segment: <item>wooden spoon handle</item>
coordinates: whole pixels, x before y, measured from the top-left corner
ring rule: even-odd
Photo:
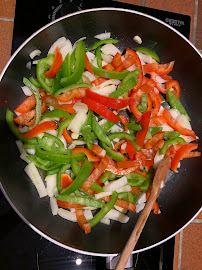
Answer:
[[[164,185],[164,183],[170,168],[170,159],[165,158],[159,166],[155,175],[153,183],[155,182],[154,189],[152,186],[152,190],[144,208],[140,215],[140,216],[128,240],[117,264],[115,270],[123,270],[137,242],[146,222],[156,200],[159,194],[162,187],[161,186],[162,181]]]

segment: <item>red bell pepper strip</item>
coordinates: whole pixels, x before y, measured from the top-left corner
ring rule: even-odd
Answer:
[[[58,101],[63,102],[68,102],[74,99],[74,98],[78,98],[76,99],[84,97],[86,94],[86,89],[88,88],[76,88],[78,89],[74,89],[70,91],[66,92],[62,94],[57,97]]]
[[[68,186],[73,182],[72,178],[67,174],[62,174],[61,177],[61,188],[64,189]]]
[[[154,165],[154,161],[152,160],[131,160],[127,161],[117,162],[117,166],[119,169],[122,168],[130,168],[134,167],[147,166],[152,166]]]
[[[66,127],[63,131],[63,136],[68,143],[72,143],[72,139],[69,134],[67,130],[67,129]]]
[[[183,158],[191,158],[200,157],[201,156],[201,152],[194,151],[196,152],[189,152],[185,154]]]
[[[155,72],[151,72],[150,75],[151,78],[155,83],[156,88],[162,93],[166,94],[167,93],[166,89],[162,87],[160,83],[158,83],[158,81],[156,79],[156,73]]]
[[[55,77],[61,66],[63,61],[62,55],[59,50],[58,47],[55,50],[54,55],[55,53],[55,57],[53,63],[51,67],[45,74],[45,75],[47,78],[51,78]]]
[[[177,121],[173,118],[168,109],[164,109],[163,113],[162,115],[166,118],[167,122],[167,124],[177,131],[181,132],[181,134],[186,136],[190,136],[195,140],[197,140],[195,133],[193,130],[190,130],[181,126]]]
[[[76,215],[77,221],[80,227],[84,230],[86,234],[91,232],[91,227],[89,223],[86,218],[82,209],[77,209],[76,207]]]
[[[102,104],[89,98],[84,97],[84,98],[81,99],[81,102],[86,104],[88,107],[88,108],[101,115],[105,118],[113,122],[118,122],[116,123],[120,122],[120,120],[112,111],[107,108]]]
[[[85,68],[92,74],[94,74],[93,70],[87,55],[85,53]]]
[[[118,198],[115,204],[117,206],[121,207],[130,211],[135,212],[136,206],[132,203]],[[104,197],[101,199],[107,202],[110,200],[111,196],[105,196],[107,197]]]
[[[181,147],[176,153],[174,157],[171,162],[171,169],[176,172],[177,172],[177,167],[181,159],[183,159],[186,153],[187,153],[198,148],[198,144],[194,143],[188,143],[190,144],[186,144]]]
[[[26,99],[22,101],[15,110],[16,113],[24,113],[22,114],[29,112],[36,104],[36,100],[34,95],[32,93],[32,95],[26,98],[24,98]]]
[[[102,149],[99,145],[95,144],[94,144],[91,150],[94,154],[100,157],[104,157],[106,154],[106,150]]]
[[[134,160],[135,158],[136,151],[131,141],[127,141],[127,143],[126,150],[131,160]]]
[[[87,190],[92,186],[94,182],[96,182],[105,170],[108,164],[109,164],[109,160],[107,156],[103,157],[105,158],[102,158],[99,164],[87,179],[82,186],[82,187],[85,191]]]
[[[173,67],[175,62],[173,60],[172,62],[164,64],[160,64],[156,63],[156,62],[144,65],[143,66],[144,69],[146,73],[149,73],[154,72],[159,75],[166,75],[172,71]]]
[[[163,139],[161,139],[157,141],[155,145],[154,143],[153,149],[156,153],[160,148],[162,148],[165,142]]]
[[[36,111],[37,110],[33,109],[14,118],[15,123],[20,124],[18,125],[23,126],[30,122],[34,117],[36,115]]]
[[[108,64],[102,67],[103,69],[111,71],[114,71],[115,69],[112,64],[108,63]]]
[[[73,208],[78,209],[76,208],[81,209],[82,207],[86,207],[85,206],[78,204],[68,202],[64,201],[57,200],[57,204],[59,207],[68,209],[69,208]]]
[[[48,121],[44,122],[34,127],[28,132],[25,134],[22,135],[26,138],[32,138],[36,136],[41,133],[45,132],[49,130],[53,130],[57,129],[57,126],[55,122],[51,121]]]
[[[129,105],[133,104],[135,101],[134,99],[128,98],[122,99],[114,98],[106,96],[101,95],[88,89],[86,91],[86,95],[87,97],[92,99],[110,108],[115,109],[120,109],[124,108]]]
[[[155,134],[154,134],[151,139],[147,140],[146,145],[145,143],[145,148],[148,149],[152,149],[155,144],[160,140],[162,140],[165,134],[165,132],[159,132]]]
[[[121,55],[118,51],[115,56],[113,58],[113,66],[116,68],[121,65],[122,61],[121,59]]]
[[[172,91],[176,96],[179,100],[180,99],[181,93],[181,89],[178,81],[176,80],[171,80],[165,83],[166,90],[167,89],[168,89]],[[170,89],[172,88],[173,90]]]
[[[96,86],[100,85],[101,84],[107,80],[108,80],[108,79],[101,77],[96,78],[93,82],[92,80],[91,84],[94,84]]]
[[[125,175],[135,171],[139,168],[139,165],[137,166],[126,169],[118,169],[112,165],[108,165],[106,169],[106,171],[109,171],[117,175]]]
[[[140,121],[141,127],[142,125],[142,130],[138,131],[136,134],[136,141],[140,147],[142,147],[144,143],[145,138],[148,130],[150,118],[151,116],[151,111],[146,111],[142,116]]]
[[[77,147],[77,148],[72,149],[72,154],[80,153],[84,153],[87,157],[90,162],[95,162],[100,161],[100,157],[96,156],[93,155],[89,149],[81,147]]]
[[[158,126],[160,126],[166,123],[167,123],[167,121],[165,117],[161,115],[157,116],[151,117],[149,126],[153,127]]]
[[[41,99],[42,101],[51,105],[55,108],[58,109],[59,108],[59,104],[57,98],[51,95],[44,95],[46,96],[42,96]]]
[[[46,108],[46,103],[43,102],[42,104],[41,111],[41,115],[45,112],[47,107]],[[32,120],[25,125],[29,126],[33,126],[35,122],[36,118],[36,116],[33,116],[35,117],[34,118]],[[36,109],[32,109],[35,111],[35,114],[36,115]]]

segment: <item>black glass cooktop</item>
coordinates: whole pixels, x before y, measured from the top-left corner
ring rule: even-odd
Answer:
[[[105,258],[89,256],[76,253],[60,247],[43,238],[35,232],[21,220],[8,203],[0,190],[0,216],[1,220],[0,241],[0,269],[11,270],[15,269],[42,270],[57,270],[76,269],[83,270],[106,269],[105,264]],[[37,0],[33,1],[17,0],[13,36],[12,53],[34,32],[46,24],[60,17],[73,12],[85,9],[100,7],[115,7],[133,9],[156,17],[169,24],[175,28],[188,38],[190,31],[190,18],[189,16],[132,5],[108,0],[74,0],[70,1],[60,0],[51,0],[47,1]],[[174,237],[164,244],[147,251],[137,254],[133,256],[133,267],[128,269],[143,270],[168,270],[173,269]]]

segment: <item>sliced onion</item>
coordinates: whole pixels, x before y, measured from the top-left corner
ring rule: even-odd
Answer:
[[[180,112],[176,109],[170,109],[169,111],[172,117],[175,119],[180,115]]]
[[[31,59],[33,59],[37,56],[40,56],[41,52],[40,50],[36,49],[37,50],[33,50],[29,55]]]
[[[46,189],[47,187],[47,193],[49,197],[53,197],[54,195],[54,191],[56,187],[57,175],[58,174],[54,174],[52,175],[47,175],[45,178],[45,180],[47,185]]]
[[[44,184],[42,179],[36,167],[32,161],[31,163],[30,163],[26,166],[24,170],[30,178],[35,186],[39,194],[40,198],[47,196],[47,191]]]
[[[110,55],[107,55],[103,53],[101,53],[101,56],[103,60],[107,63],[111,63],[113,59],[114,58]]]
[[[116,205],[114,205],[114,208],[118,211],[124,214],[127,213],[127,209],[125,209]]]
[[[113,92],[115,91],[117,87],[114,85],[109,85],[102,88],[99,88],[95,89],[95,90],[91,88],[92,91],[97,93],[101,95],[108,96]]]
[[[132,190],[130,185],[125,185],[121,187],[116,190],[118,192],[116,193],[126,192],[130,192]]]
[[[27,158],[27,152],[25,150],[21,153],[20,157],[21,159],[25,161],[25,162],[29,164],[30,163],[32,162]]]
[[[157,73],[156,77],[156,81],[161,84],[163,84],[168,81],[169,80],[167,80],[163,78],[159,75]]]
[[[116,86],[120,84],[122,82],[120,80],[116,79],[110,79],[106,81],[99,85],[100,88],[102,88],[109,85],[116,85]]]
[[[28,132],[28,127],[26,126],[22,127],[18,127],[18,128],[21,133],[25,133]]]
[[[26,96],[31,96],[32,95],[32,91],[26,86],[22,86],[21,88],[23,92]]]
[[[57,201],[55,197],[50,197],[50,203],[51,211],[53,215],[57,215],[58,211],[59,207],[58,209]]]
[[[75,103],[73,107],[76,112],[76,114],[74,118],[71,122],[69,126],[68,125],[68,129],[77,134],[79,134],[82,126],[84,124],[87,117],[88,107],[86,104],[78,102],[79,103]]]
[[[79,42],[86,39],[86,37],[83,37],[79,39],[74,43],[72,50],[73,52],[74,50],[77,46]]]
[[[191,125],[189,121],[185,115],[181,114],[182,115],[178,115],[176,118],[176,120],[181,126],[190,130],[192,130],[192,129]]]
[[[110,225],[110,219],[105,217],[104,217],[100,222],[106,225]]]
[[[91,52],[86,52],[86,54],[91,64],[95,59],[95,55]]]
[[[30,70],[31,70],[31,61],[29,61],[28,63],[27,61],[26,68]]]
[[[58,215],[65,219],[66,219],[73,222],[77,222],[76,214],[71,212],[68,210],[62,209],[64,208],[59,208],[58,213]]]
[[[91,210],[84,210],[84,215],[88,221],[89,220],[93,218],[93,216]]]
[[[107,214],[105,217],[110,219],[118,221],[122,223],[127,223],[129,219],[129,217],[118,211],[114,209],[111,209]]]
[[[65,47],[66,42],[66,38],[64,37],[62,37],[60,38],[53,43],[48,52],[48,54],[54,54],[56,47],[58,47],[59,51],[64,45]]]
[[[60,51],[62,55],[63,60],[64,60],[67,54],[68,54],[69,52],[70,56],[73,50],[72,44],[70,40],[68,39],[67,39],[64,46],[60,48]]]
[[[22,148],[23,144],[20,140],[19,140],[17,140],[15,141],[18,149],[21,155],[25,150]]]
[[[110,191],[112,192],[118,189],[119,188],[124,186],[127,185],[127,180],[126,176],[121,177],[120,179],[113,181],[111,181],[107,186],[106,184],[103,188],[105,192],[110,192]]]
[[[135,70],[136,69],[136,65],[134,64],[128,68],[127,67],[128,72],[129,70],[130,72]]]
[[[115,56],[117,52],[121,54],[121,51],[115,46],[111,43],[109,44],[107,44],[101,47],[102,54],[103,53],[106,55],[110,55]]]
[[[87,77],[88,78],[90,82],[95,80],[96,78],[96,76],[88,71],[84,71],[86,72],[83,72],[83,77]]]
[[[87,143],[85,141],[77,140],[73,140],[72,143],[76,145],[85,145]]]
[[[127,146],[127,143],[126,142],[122,144],[121,147],[122,150],[125,150]]]
[[[139,44],[142,44],[142,38],[141,40],[140,36],[136,35],[137,36],[134,36],[133,40]]]
[[[162,131],[171,131],[175,130],[168,125],[166,124],[161,125],[162,129],[163,127]]]
[[[95,193],[95,198],[98,199],[108,196],[112,194],[112,192],[101,192],[96,194]]]
[[[139,204],[145,203],[147,201],[146,197],[146,193],[144,193],[146,192],[142,193],[141,197],[139,198],[138,203]]]
[[[104,32],[106,33],[102,33],[95,36],[94,37],[101,40],[108,39],[111,37],[111,33],[109,32]]]
[[[136,213],[138,213],[144,209],[145,203],[141,203],[143,204],[137,204],[136,207]]]
[[[151,63],[156,62],[150,55],[146,55],[142,53],[138,52],[136,52],[140,59],[142,61],[146,63]]]
[[[34,155],[35,153],[35,149],[26,149],[26,152],[31,155]]]

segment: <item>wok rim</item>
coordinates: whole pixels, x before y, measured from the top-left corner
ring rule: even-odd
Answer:
[[[0,75],[0,83],[9,66],[15,57],[28,42],[41,32],[50,26],[58,22],[70,17],[85,13],[101,11],[117,11],[131,13],[146,17],[155,21],[167,27],[173,31],[187,42],[198,54],[202,59],[202,55],[196,47],[183,35],[177,30],[172,27],[159,19],[147,14],[133,10],[120,8],[108,7],[101,8],[96,8],[79,11],[66,15],[55,20],[47,24],[39,29],[35,32],[21,44],[18,48],[10,58],[2,71]],[[32,224],[22,215],[11,201],[3,187],[2,183],[0,181],[0,187],[4,195],[11,206],[21,219],[34,231],[49,241],[61,247],[77,253],[93,256],[106,257],[111,256],[115,256],[120,255],[117,253],[99,253],[81,250],[76,248],[70,247],[54,239],[44,233],[38,229]],[[202,206],[193,217],[183,226],[177,231],[171,235],[164,239],[154,244],[147,247],[141,249],[135,250],[131,253],[133,254],[145,251],[153,248],[169,240],[180,232],[193,221],[198,214],[202,211]]]

